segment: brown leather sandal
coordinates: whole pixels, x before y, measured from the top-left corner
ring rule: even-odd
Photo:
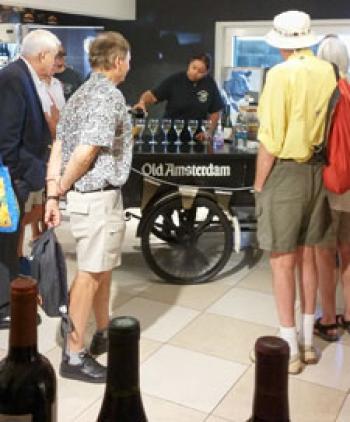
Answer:
[[[321,321],[322,317],[321,317],[317,319],[316,320],[314,324],[314,334],[329,342],[334,342],[338,340],[339,340],[339,335],[338,333],[334,334],[329,333],[330,330],[335,330],[339,327],[337,323],[331,324],[322,324]]]
[[[342,328],[350,334],[350,322],[349,320],[345,320],[344,315],[340,314],[339,314],[337,315],[336,316],[336,321],[338,326]]]

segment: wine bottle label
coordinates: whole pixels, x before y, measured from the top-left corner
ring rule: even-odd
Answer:
[[[24,415],[18,415],[20,416],[12,415],[7,415],[1,414],[0,417],[0,422],[32,422],[33,420],[32,414],[31,416],[30,414]]]

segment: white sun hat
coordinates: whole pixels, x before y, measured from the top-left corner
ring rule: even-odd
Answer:
[[[273,21],[273,28],[266,36],[266,42],[275,47],[282,49],[296,49],[310,47],[318,42],[316,35],[311,30],[311,25],[310,16],[304,12],[291,10],[282,13],[276,16]]]

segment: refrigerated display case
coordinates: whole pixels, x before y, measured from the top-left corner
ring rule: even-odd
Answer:
[[[267,69],[283,60],[278,49],[273,47],[266,43],[265,36],[272,26],[272,21],[247,21],[243,22],[216,22],[215,52],[215,77],[219,84],[223,84],[223,73],[222,69],[226,67],[258,67]],[[321,41],[325,35],[330,34],[338,35],[345,43],[350,51],[350,20],[346,19],[336,19],[332,20],[314,20],[311,27]],[[317,44],[312,48],[316,52],[317,48]]]
[[[18,41],[20,38],[20,25],[18,24],[5,23],[0,25],[0,69],[8,64],[12,59],[16,57],[18,53],[19,45]]]
[[[235,124],[241,103],[245,101],[246,94],[254,98],[254,102],[257,103],[263,86],[266,71],[273,66],[283,61],[278,49],[271,46],[265,41],[265,36],[272,26],[272,22],[266,21],[248,21],[244,22],[216,22],[215,54],[215,78],[221,90],[225,103],[230,105],[231,120]],[[320,42],[326,34],[335,34],[344,41],[350,53],[350,20],[314,20],[311,27],[318,37]],[[311,48],[316,54],[318,44]],[[252,78],[256,83],[253,88],[251,82]]]

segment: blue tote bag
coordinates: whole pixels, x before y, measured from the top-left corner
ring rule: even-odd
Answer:
[[[20,212],[17,200],[11,181],[10,175],[7,167],[3,165],[1,158],[0,159],[0,232],[7,233],[15,232],[18,226],[20,217]]]

